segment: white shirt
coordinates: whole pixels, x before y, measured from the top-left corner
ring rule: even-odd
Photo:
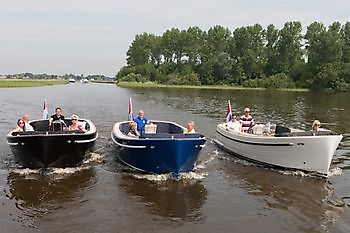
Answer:
[[[34,128],[27,122],[25,122],[25,131],[34,131]]]
[[[235,132],[240,132],[241,130],[241,125],[239,121],[234,121],[236,122],[230,122],[232,123],[228,124],[229,129],[234,131]]]

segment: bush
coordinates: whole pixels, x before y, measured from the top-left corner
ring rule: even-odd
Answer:
[[[260,87],[272,89],[285,88],[295,88],[295,84],[287,75],[283,73],[278,74],[267,77],[256,79],[250,79],[246,80],[241,84],[245,87],[248,87],[253,88]]]
[[[171,74],[167,75],[163,81],[164,84],[173,85],[199,85],[201,84],[199,80],[198,75],[195,73],[191,73],[186,75],[176,74]]]
[[[144,83],[144,82],[148,81],[147,77],[141,75],[141,74],[130,73],[125,76],[118,79],[118,81],[133,82],[140,82]]]
[[[131,75],[130,80],[135,79],[133,78],[137,79],[142,80],[138,82],[144,82],[145,78],[147,82],[149,80],[152,81],[157,81],[155,80],[159,79],[159,73],[156,69],[152,64],[143,64],[145,65],[131,66],[125,66],[121,68],[116,77],[118,81],[126,81],[125,79],[129,74],[138,74],[142,76],[141,78],[139,77],[137,78],[132,75]]]

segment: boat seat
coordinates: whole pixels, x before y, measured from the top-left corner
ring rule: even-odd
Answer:
[[[290,128],[279,125],[276,125],[275,134],[280,135],[278,134],[282,134],[291,133],[291,129]]]
[[[175,125],[164,122],[152,122],[157,126],[156,133],[157,134],[163,134],[161,133],[170,134],[181,134],[183,133],[183,129],[182,128]],[[119,129],[123,134],[127,135],[130,130],[129,127],[129,122],[127,122],[119,125]]]

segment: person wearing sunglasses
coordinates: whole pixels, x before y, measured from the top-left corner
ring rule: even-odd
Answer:
[[[250,114],[251,112],[249,108],[247,106],[244,110],[244,116],[243,114],[240,118],[240,124],[241,122],[243,132],[249,132],[254,125],[255,123],[253,118],[251,114]]]
[[[320,131],[321,124],[319,120],[314,120],[313,124],[312,125],[312,132],[315,133]]]
[[[24,132],[25,130],[25,123],[22,119],[18,119],[16,127],[14,131],[15,132]]]
[[[77,115],[73,114],[71,117],[71,121],[72,123],[68,126],[68,130],[78,130],[84,132],[86,131],[80,123],[79,125],[78,119],[79,121],[79,117]]]

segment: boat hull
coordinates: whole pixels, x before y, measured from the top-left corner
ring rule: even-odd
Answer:
[[[178,176],[180,172],[188,172],[193,170],[196,161],[199,153],[206,141],[204,137],[192,138],[146,138],[134,139],[122,137],[118,137],[118,133],[116,133],[118,126],[115,126],[111,134],[112,139],[117,147],[116,155],[120,161],[133,168],[144,172],[160,174],[165,173],[173,173]]]
[[[90,121],[90,127],[95,129],[89,133],[74,134],[66,133],[64,134],[48,132],[37,132],[27,135],[22,135],[12,136],[10,133],[7,137],[7,141],[15,157],[16,161],[20,166],[28,168],[64,167],[75,166],[79,164],[85,157],[86,152],[93,150],[94,143],[98,136],[95,128]]]
[[[283,137],[259,136],[243,133],[235,133],[227,130],[221,123],[217,128],[217,136],[215,142],[221,147],[230,152],[252,161],[265,164],[284,168],[301,170],[319,173],[322,175],[328,175],[328,171],[335,151],[342,138],[342,135],[305,136],[299,137]]]

